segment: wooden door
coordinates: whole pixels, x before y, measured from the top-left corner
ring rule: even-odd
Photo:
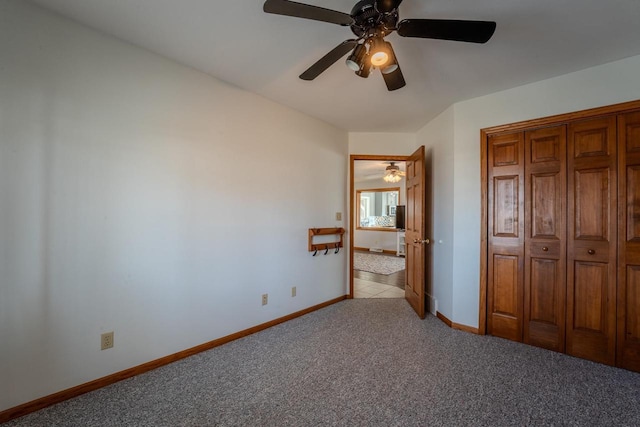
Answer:
[[[567,273],[567,313],[566,352],[571,355],[608,364],[615,364],[616,304],[616,273],[617,195],[616,165],[617,161],[616,116],[570,123],[568,135],[568,232]]]
[[[525,247],[524,264],[525,268],[524,281],[524,342],[536,346],[562,352],[565,346],[566,262],[566,126],[558,126],[525,132]]]
[[[487,294],[488,302],[487,329],[489,334],[522,342],[524,255],[524,134],[516,133],[489,137],[488,145],[488,268]]]
[[[427,214],[426,203],[426,178],[425,150],[423,145],[408,158],[406,166],[406,192],[407,196],[405,234],[406,252],[405,257],[407,278],[405,288],[405,297],[421,319],[425,317],[425,304],[427,284],[426,263],[426,245],[430,244],[426,234],[427,230],[426,223]]]
[[[620,115],[618,120],[619,146],[618,178],[619,186],[619,231],[618,235],[619,249],[619,256],[617,300],[617,366],[636,371],[640,371],[640,112]]]

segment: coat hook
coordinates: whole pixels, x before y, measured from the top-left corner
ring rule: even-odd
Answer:
[[[329,249],[329,245],[326,245],[326,249],[324,255],[327,255]]]
[[[312,256],[316,256],[318,251],[317,246],[315,250],[315,251]]]
[[[334,253],[337,254],[339,253],[340,248],[339,243],[336,243],[336,248]]]

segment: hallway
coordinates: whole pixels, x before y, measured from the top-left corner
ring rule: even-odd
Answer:
[[[405,270],[386,275],[353,269],[354,279],[354,298],[404,298],[404,289],[406,281]],[[380,254],[376,256],[385,257],[394,255]]]

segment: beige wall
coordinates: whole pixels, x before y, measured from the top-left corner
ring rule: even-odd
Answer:
[[[260,324],[346,294],[346,252],[313,258],[307,251],[307,228],[341,226],[347,222],[335,222],[335,212],[346,212],[347,133],[309,117],[142,50],[97,33],[24,2],[1,1],[0,14],[0,411],[26,402]],[[100,333],[115,331],[115,348],[100,352]],[[269,293],[269,305],[261,306],[261,294]],[[291,286],[297,286],[297,297],[291,298]]]

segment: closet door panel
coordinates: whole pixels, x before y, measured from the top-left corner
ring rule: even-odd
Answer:
[[[525,279],[524,302],[524,343],[564,352],[566,273],[566,126],[559,126],[525,132],[525,231]]]
[[[622,206],[623,213],[626,213],[626,218],[623,218],[623,223],[626,219],[626,240],[630,242],[640,242],[640,165],[635,165],[631,166],[626,166],[626,194],[621,195],[622,198],[626,197],[626,206]]]
[[[617,192],[616,187],[617,159],[616,116],[606,117],[571,123],[568,129],[568,197],[567,282],[566,353],[607,364],[615,364],[616,307],[617,223]]]
[[[531,191],[530,198],[532,212],[531,233],[531,238],[558,238],[559,233],[558,226],[563,223],[562,218],[559,218],[558,212],[560,203],[559,198],[565,195],[564,189],[561,187],[564,181],[558,172],[529,174]]]
[[[522,341],[523,285],[524,225],[524,146],[522,133],[515,133],[490,137],[488,143],[488,240],[488,264],[487,299],[488,303],[487,318],[487,330],[489,334],[517,341]]]
[[[625,333],[624,341],[627,341],[627,345],[640,345],[640,265],[627,266],[627,276],[625,294],[622,296],[625,301],[625,317],[621,323]],[[637,348],[635,352],[637,358],[640,353]]]
[[[631,113],[618,116],[619,148],[619,223],[618,244],[619,260],[617,302],[618,315],[617,320],[617,359],[616,364],[620,367],[640,372],[640,113]]]
[[[539,322],[546,323],[550,325],[557,325],[559,320],[557,313],[559,308],[557,299],[558,295],[558,288],[562,285],[557,279],[558,277],[559,263],[555,260],[539,258],[531,258],[531,272],[530,276],[531,282],[536,286],[532,286],[530,294],[529,315],[528,320],[532,322]]]
[[[610,175],[610,168],[609,167],[599,168],[576,170],[574,179],[575,187],[574,197],[575,215],[575,239],[584,240],[609,241],[609,223],[610,217],[609,201],[611,194]]]
[[[513,255],[507,255],[505,250],[502,254],[494,254],[493,258],[492,269],[494,279],[492,285],[491,292],[493,296],[492,319],[492,323],[491,334],[513,340],[520,341],[521,305],[519,299],[521,296],[518,289],[520,286],[521,258],[517,253]]]
[[[574,299],[573,326],[576,331],[584,331],[593,332],[600,335],[606,335],[606,323],[608,279],[609,275],[607,263],[575,262],[575,284]]]
[[[508,175],[506,176],[494,177],[494,200],[498,201],[494,208],[494,237],[518,238],[519,230],[519,221],[520,211],[519,207],[520,179],[520,175]]]

